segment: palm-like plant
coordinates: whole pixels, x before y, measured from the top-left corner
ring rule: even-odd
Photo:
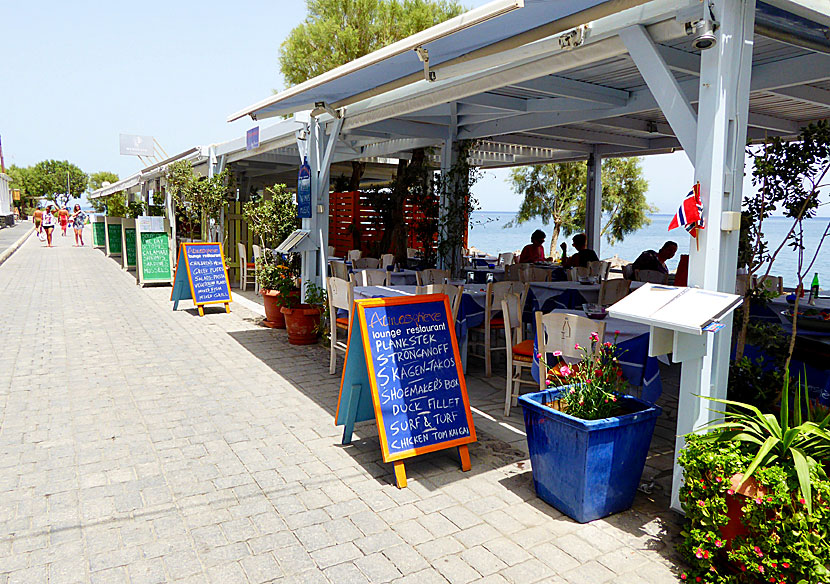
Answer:
[[[743,476],[744,484],[759,467],[792,462],[798,478],[800,492],[808,511],[812,514],[812,498],[810,472],[814,469],[821,477],[826,477],[825,465],[830,457],[830,415],[824,414],[816,416],[811,408],[806,388],[799,382],[795,397],[794,408],[791,424],[789,405],[789,375],[785,374],[784,390],[778,419],[772,414],[764,414],[754,406],[738,402],[713,398],[705,398],[734,408],[725,413],[723,422],[704,426],[704,430],[715,430],[704,438],[713,442],[737,441],[756,451],[753,459]],[[802,412],[802,395],[806,405],[807,415],[805,420]]]

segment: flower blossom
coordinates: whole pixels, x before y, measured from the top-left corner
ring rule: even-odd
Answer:
[[[599,339],[598,334],[595,332],[591,332],[590,335],[590,340],[594,341],[598,341]]]
[[[559,357],[562,356],[562,352],[558,350],[556,351],[554,351],[553,354],[555,357]]]

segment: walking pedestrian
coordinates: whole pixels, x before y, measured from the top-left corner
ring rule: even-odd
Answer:
[[[42,222],[42,227],[45,232],[47,241],[47,246],[52,248],[52,235],[55,225],[56,220],[52,210],[52,205],[47,205],[46,211],[43,213]]]
[[[36,229],[37,235],[40,236],[42,229],[42,224],[43,212],[40,207],[37,207],[33,214],[34,221]]]
[[[67,236],[67,229],[69,217],[70,214],[65,206],[63,206],[58,213],[59,220],[62,231],[62,236],[65,237]]]
[[[75,237],[75,247],[84,246],[83,237],[83,231],[87,215],[81,209],[81,205],[75,204],[71,218],[72,219]]]

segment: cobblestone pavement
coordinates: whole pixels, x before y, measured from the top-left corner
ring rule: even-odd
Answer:
[[[202,319],[192,310],[171,311],[170,288],[142,288],[99,250],[71,248],[71,240],[57,237],[57,248],[47,249],[31,237],[0,269],[0,584],[72,583],[399,582],[513,582],[658,584],[677,581],[672,571],[678,517],[666,510],[665,498],[652,501],[639,494],[634,510],[585,525],[578,525],[535,497],[517,412],[505,423],[494,409],[502,390],[500,378],[469,380],[480,441],[471,447],[473,470],[462,474],[454,457],[444,451],[407,461],[408,489],[395,488],[391,465],[383,464],[373,424],[359,424],[353,445],[340,447],[341,429],[333,425],[339,378],[327,375],[328,352],[321,347],[289,347],[283,333],[258,326],[259,316],[236,303],[231,314],[212,307]]]

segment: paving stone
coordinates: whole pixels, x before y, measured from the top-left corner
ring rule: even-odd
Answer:
[[[612,571],[598,562],[594,561],[590,561],[574,568],[562,574],[567,581],[572,584],[599,584],[610,581],[617,575]]]

